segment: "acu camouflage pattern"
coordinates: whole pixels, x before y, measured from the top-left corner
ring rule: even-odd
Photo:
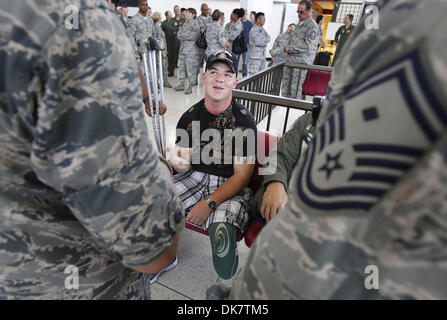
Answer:
[[[230,45],[229,48],[232,53],[232,46],[233,42],[243,31],[243,25],[240,19],[238,19],[235,23],[231,22],[227,23],[225,26],[226,37]]]
[[[447,24],[447,4],[441,0],[397,0],[388,2],[380,12],[380,30],[367,30],[361,22],[347,43],[336,68],[327,105],[323,108],[313,141],[295,169],[290,183],[289,204],[274,220],[265,227],[256,240],[245,267],[234,281],[231,299],[446,299],[447,259],[447,138],[447,54],[445,48]],[[397,179],[385,183],[366,181],[356,181],[364,186],[385,190],[381,196],[370,197],[353,194],[338,198],[339,202],[370,203],[369,209],[347,208],[346,204],[330,208],[329,204],[337,195],[322,197],[319,203],[326,205],[326,209],[316,208],[305,196],[310,196],[309,183],[301,179],[301,172],[309,172],[307,159],[321,144],[324,129],[340,122],[341,106],[370,120],[346,121],[345,139],[340,141],[340,126],[336,126],[334,141],[323,148],[321,154],[339,149],[348,155],[351,148],[352,131],[359,134],[357,140],[365,142],[370,154],[380,153],[379,157],[408,164],[397,169],[385,169]],[[354,164],[332,172],[332,179],[319,178],[314,170],[309,177],[317,187],[324,183],[331,186],[350,185],[343,173],[359,166]],[[377,265],[379,273],[379,290],[366,290],[364,268],[369,265]],[[397,144],[401,146],[392,150],[395,154],[387,153],[392,147],[373,152],[371,146],[383,138],[387,138],[387,145]],[[339,164],[346,165],[348,159],[341,154]],[[313,160],[318,169],[320,159],[317,155]],[[379,128],[375,127],[374,121],[384,121]],[[386,171],[380,168],[371,168],[372,172]],[[364,107],[376,107],[376,113],[370,109]],[[401,99],[410,95],[413,99]]]
[[[38,1],[0,2],[0,62],[2,69],[0,90],[0,299],[139,299],[143,297],[141,275],[127,267],[148,264],[172,244],[172,235],[183,227],[183,214],[180,202],[163,173],[156,151],[149,140],[136,65],[123,25],[105,1]],[[79,268],[79,289],[66,290],[64,284],[67,275],[63,272],[69,264]],[[65,7],[75,5],[79,10],[79,30],[65,28]]]
[[[285,63],[312,64],[317,50],[319,38],[319,28],[315,21],[309,16],[306,20],[298,22],[290,38],[288,43],[290,50],[286,57]],[[283,96],[297,99],[301,99],[302,95],[302,86],[304,82],[307,70],[303,69],[284,66],[281,90]]]
[[[157,33],[153,21],[150,17],[143,17],[139,11],[128,21],[127,26],[127,33],[130,38],[134,40],[133,48],[138,48],[138,41],[142,39],[146,39],[150,37],[156,37]]]
[[[168,79],[168,68],[167,47],[167,43],[165,34],[160,25],[160,24],[156,23],[154,24],[155,32],[155,37],[157,40],[161,50],[162,54],[162,63],[163,79],[165,83]],[[157,61],[157,66],[158,64],[158,59]]]
[[[289,41],[291,34],[283,33],[276,38],[274,43],[272,47],[269,51],[269,52],[272,57],[273,65],[276,65],[286,61],[287,56],[287,54],[284,50],[284,48],[289,42]]]
[[[212,23],[212,17],[210,16],[199,15],[196,19],[199,24],[201,33],[205,32],[207,29],[208,25]],[[198,48],[199,52],[199,68],[201,63],[202,65],[203,63],[203,62],[206,58],[206,50],[204,49]]]
[[[264,28],[256,24],[254,24],[250,31],[249,36],[249,58],[248,71],[250,75],[256,74],[266,68],[266,48],[270,41],[270,37]]]
[[[208,26],[206,33],[207,48],[205,52],[206,56],[207,57],[212,54],[218,51],[225,49],[221,44],[222,43],[227,41],[226,34],[222,25],[217,21],[212,21]]]
[[[197,78],[199,65],[200,61],[199,50],[195,43],[198,38],[200,34],[200,28],[199,24],[196,19],[195,19],[190,22],[186,21],[177,33],[177,37],[180,41],[180,47],[178,63],[179,71],[179,80],[183,80],[187,77],[192,85],[197,82]]]
[[[212,21],[212,17],[210,16],[205,16],[201,15],[196,18],[196,19],[199,24],[200,28],[200,32],[202,32],[206,31],[208,26]]]
[[[199,24],[196,19],[195,19],[190,22],[186,21],[177,33],[177,37],[180,41],[180,49],[179,54],[185,54],[193,56],[198,54],[198,48],[195,43],[198,38],[200,34],[200,28]]]

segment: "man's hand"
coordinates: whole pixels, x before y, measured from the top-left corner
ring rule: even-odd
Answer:
[[[169,160],[171,164],[175,171],[182,173],[187,172],[190,168],[192,157],[192,148],[185,148],[177,147],[171,148],[167,147],[163,149],[169,156],[168,160]]]
[[[290,47],[291,46],[287,45],[284,47],[284,51],[287,53],[289,53],[290,49]]]
[[[283,184],[280,182],[273,182],[268,184],[267,188],[264,194],[262,203],[261,208],[261,214],[268,222],[274,218],[285,206],[288,200],[288,197]]]
[[[227,42],[223,42],[221,43],[222,47],[227,48],[229,47],[229,43]]]
[[[212,212],[207,203],[205,200],[202,200],[197,203],[193,207],[186,217],[186,221],[200,226],[201,225],[203,224],[211,213]]]
[[[167,111],[167,107],[163,102],[159,101],[160,116],[161,115],[162,115]],[[148,101],[146,102],[145,103],[145,110],[148,116],[151,117],[152,117],[151,112],[151,107],[149,101]],[[152,102],[155,106],[155,102],[153,99]]]

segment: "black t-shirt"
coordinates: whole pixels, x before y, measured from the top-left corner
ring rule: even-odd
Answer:
[[[182,115],[177,125],[177,132],[176,145],[180,147],[189,148],[193,148],[192,170],[229,178],[234,174],[233,157],[248,157],[253,165],[256,154],[257,136],[257,130],[255,121],[248,109],[233,99],[229,107],[223,112],[217,115],[210,114],[204,105],[204,98]],[[200,124],[200,131],[198,127]]]

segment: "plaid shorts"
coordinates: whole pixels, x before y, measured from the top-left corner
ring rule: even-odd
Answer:
[[[205,199],[227,180],[227,178],[217,176],[201,172],[190,170],[189,172],[173,175],[175,189],[184,206],[187,214],[197,202]],[[226,222],[235,226],[243,232],[247,228],[249,205],[252,193],[251,188],[245,187],[240,193],[219,205],[215,211],[211,213],[207,219],[200,227],[207,231],[211,223]]]

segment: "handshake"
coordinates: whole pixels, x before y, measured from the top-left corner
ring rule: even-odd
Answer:
[[[191,166],[192,152],[192,148],[185,148],[179,147],[173,146],[175,147],[167,147],[163,149],[166,153],[166,157],[171,164],[175,171],[179,173],[183,173],[188,172]]]

